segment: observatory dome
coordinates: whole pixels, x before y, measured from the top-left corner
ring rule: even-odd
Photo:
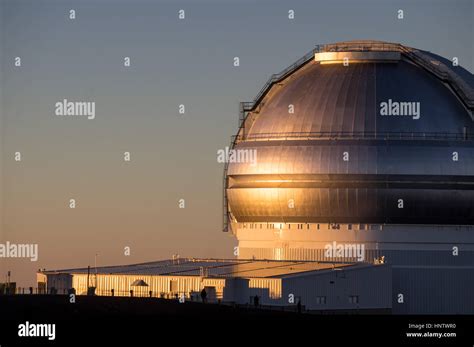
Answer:
[[[229,222],[334,223],[449,224],[474,224],[474,134],[473,129],[474,79],[471,73],[434,54],[401,45],[377,41],[353,41],[319,46],[282,73],[273,76],[254,101],[241,106],[241,126],[231,148],[236,151],[253,151],[256,155],[254,162],[230,162],[225,173],[225,209]]]

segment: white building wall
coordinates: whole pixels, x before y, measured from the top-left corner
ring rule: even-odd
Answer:
[[[391,309],[392,305],[392,274],[390,265],[385,264],[383,265],[355,267],[338,270],[332,270],[286,278],[283,281],[283,297],[287,299],[291,293],[296,299],[301,298],[301,303],[307,310],[337,310],[360,309]],[[359,298],[357,303],[348,301],[350,296]],[[325,303],[321,304],[321,297],[325,297]]]
[[[89,280],[89,286],[96,286],[96,295],[111,295],[111,290],[114,289],[114,296],[130,296],[130,290],[133,290],[135,296],[148,296],[150,291],[152,291],[152,296],[157,297],[162,295],[167,297],[184,294],[186,298],[190,298],[191,293],[198,295],[204,287],[215,287],[216,293],[216,299],[222,299],[226,280],[224,279],[203,278],[198,276],[162,276],[140,275],[100,275],[90,275]],[[73,274],[72,284],[78,295],[84,295],[87,293],[87,274]],[[149,286],[130,286],[135,280],[143,280]],[[171,290],[172,282],[177,286]]]

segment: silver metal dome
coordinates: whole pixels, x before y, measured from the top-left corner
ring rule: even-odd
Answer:
[[[234,222],[261,222],[304,223],[312,222],[345,223],[474,224],[474,135],[472,78],[466,78],[466,70],[445,64],[433,54],[400,45],[373,41],[357,41],[317,47],[309,56],[285,71],[281,76],[275,76],[253,103],[243,105],[242,125],[233,144],[233,150],[252,150],[258,155],[256,163],[242,162],[229,164],[226,170],[226,216]],[[384,116],[380,114],[380,104],[391,101],[420,103],[420,118],[408,116]],[[349,64],[342,64],[345,56]]]

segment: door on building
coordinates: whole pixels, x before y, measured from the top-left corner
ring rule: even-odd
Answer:
[[[208,302],[216,302],[217,300],[216,287],[212,286],[205,286],[204,288],[207,294],[207,298]]]
[[[171,297],[173,297],[179,293],[178,281],[176,280],[170,280],[170,286],[169,293]]]

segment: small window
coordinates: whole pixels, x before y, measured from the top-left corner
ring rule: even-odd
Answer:
[[[359,296],[355,295],[352,295],[348,297],[349,299],[349,303],[354,304],[358,304],[359,302]]]
[[[326,296],[317,296],[316,299],[316,304],[321,305],[326,304]]]

